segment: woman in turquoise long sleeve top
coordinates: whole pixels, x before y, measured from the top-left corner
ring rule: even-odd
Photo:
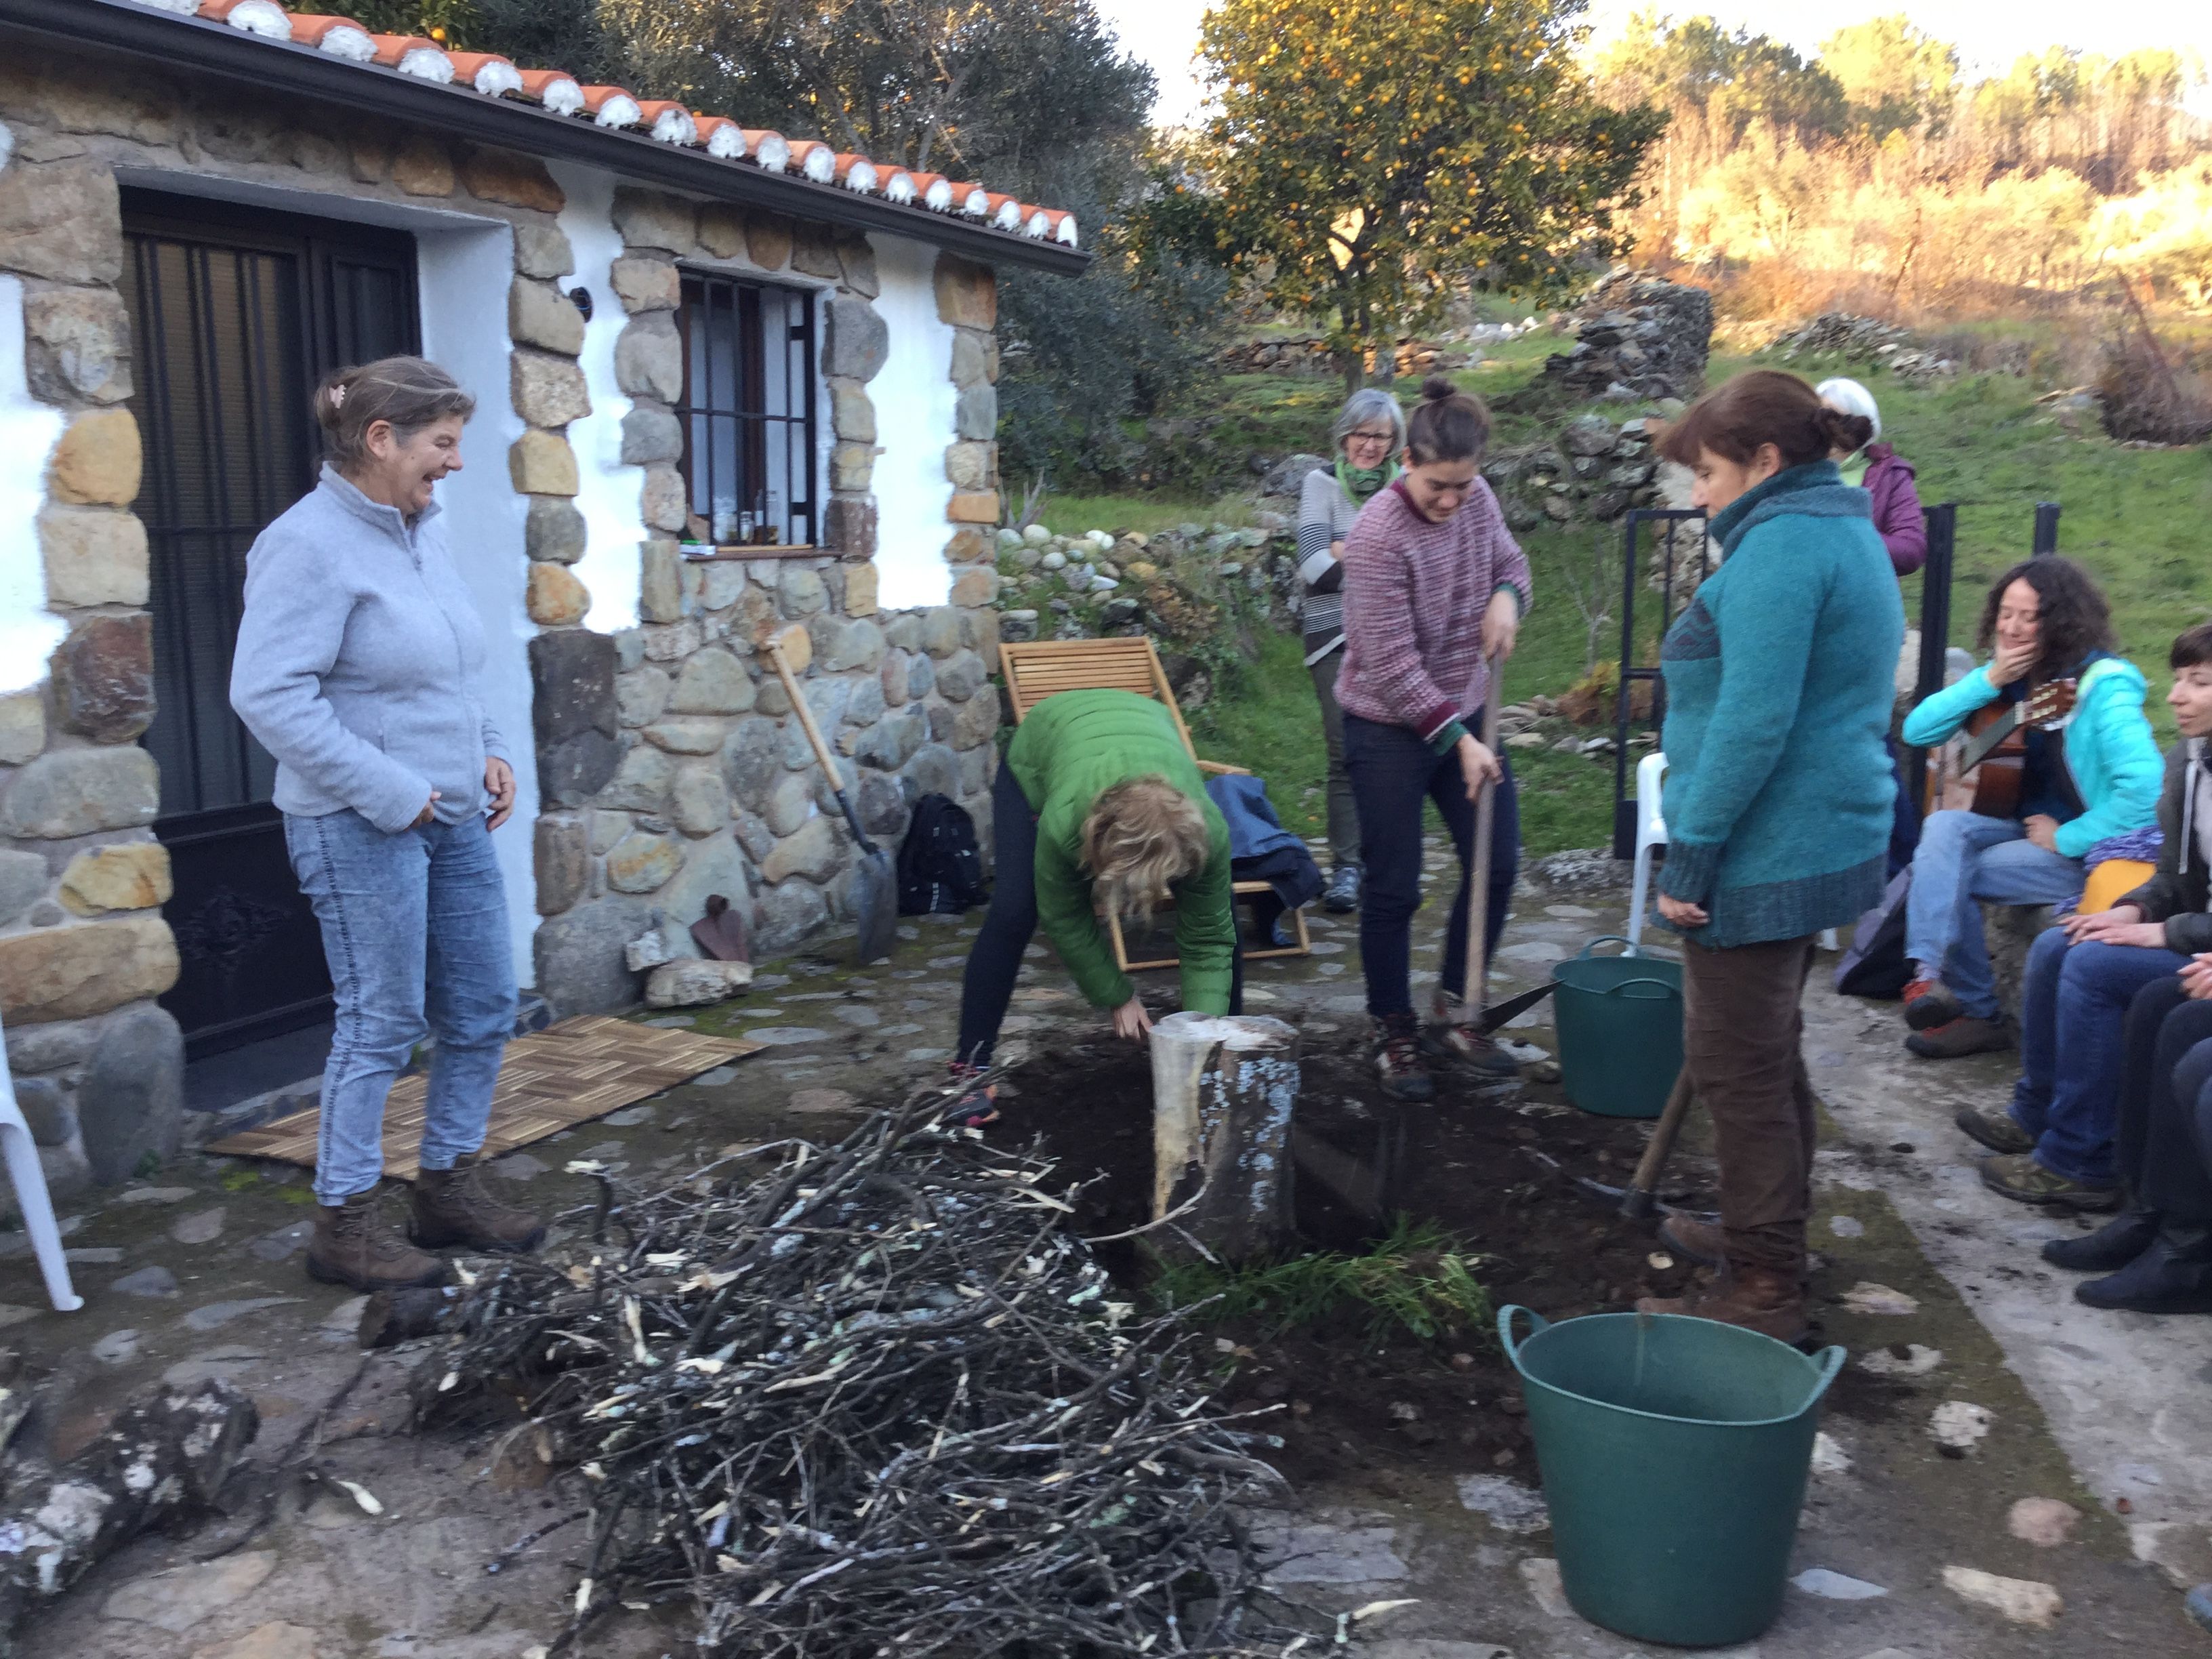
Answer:
[[[2013,1046],[1995,994],[1978,901],[2018,904],[2064,903],[2079,896],[2086,878],[2083,856],[2095,842],[2151,824],[2155,817],[2164,763],[2143,708],[2146,683],[2141,671],[2116,655],[2107,604],[2091,576],[2069,559],[2048,556],[2021,562],[1993,583],[1982,621],[1980,644],[1995,647],[1992,660],[1916,707],[1903,727],[1907,744],[1930,749],[1952,738],[1975,712],[1999,701],[2018,701],[2046,682],[2075,678],[2076,702],[2061,732],[2029,732],[2019,816],[2002,818],[1965,811],[1939,811],[1927,819],[1913,862],[1905,949],[1915,967],[1905,996],[1909,1049],[1927,1058],[1946,1058]]]

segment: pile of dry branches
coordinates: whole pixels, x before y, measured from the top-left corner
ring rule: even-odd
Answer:
[[[423,1374],[431,1396],[447,1406],[488,1389],[519,1395],[549,1459],[577,1465],[589,1488],[592,1537],[568,1639],[614,1603],[695,1602],[705,1649],[768,1659],[926,1654],[1276,1656],[1305,1645],[1286,1608],[1261,1591],[1254,1548],[1234,1509],[1275,1477],[1248,1454],[1255,1437],[1208,1414],[1198,1364],[1174,1319],[1141,1319],[1063,1222],[1072,1194],[1051,1192],[1052,1165],[935,1126],[919,1099],[828,1150],[793,1140],[754,1150],[652,1197],[605,1196],[584,1243],[500,1266],[469,1289],[457,1324]]]

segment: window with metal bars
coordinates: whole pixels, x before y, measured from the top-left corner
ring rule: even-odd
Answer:
[[[686,482],[691,537],[720,545],[815,545],[818,541],[815,378],[816,337],[814,295],[806,291],[710,275],[685,273],[678,319],[684,363],[683,396],[676,410],[684,435],[682,469]]]

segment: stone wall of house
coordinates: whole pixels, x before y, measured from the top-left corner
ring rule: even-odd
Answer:
[[[988,270],[941,258],[935,279],[940,316],[954,326],[958,432],[945,454],[950,604],[925,611],[885,614],[877,605],[877,507],[870,490],[881,418],[868,391],[890,349],[874,256],[865,239],[769,215],[627,186],[617,191],[613,216],[623,246],[610,276],[629,318],[617,346],[625,461],[644,468],[639,508],[643,556],[639,627],[605,635],[582,626],[586,599],[570,578],[561,607],[532,611],[543,630],[531,644],[541,804],[535,842],[539,924],[535,947],[538,988],[562,1014],[634,1003],[643,988],[623,948],[661,920],[688,926],[715,892],[749,909],[755,955],[773,954],[850,916],[854,846],[782,685],[759,647],[781,627],[803,623],[814,650],[803,689],[867,834],[895,846],[920,795],[939,792],[969,805],[986,834],[999,703],[987,682],[996,656],[996,575],[985,526],[997,522],[995,283]],[[687,519],[677,416],[683,374],[675,320],[682,269],[771,277],[822,290],[820,362],[830,431],[820,556],[689,562],[678,547]],[[581,546],[580,533],[532,545],[533,595],[543,564],[574,561]],[[531,482],[532,524],[560,516],[562,487]]]
[[[575,471],[561,429],[575,411],[582,322],[556,281],[574,264],[556,220],[562,193],[535,159],[461,145],[350,116],[339,133],[322,112],[274,97],[251,100],[55,54],[25,54],[0,67],[0,270],[22,281],[30,392],[68,419],[48,465],[36,528],[48,604],[69,627],[41,685],[0,699],[0,1012],[16,1089],[57,1189],[123,1180],[149,1154],[173,1151],[180,1133],[182,1046],[176,1023],[155,1002],[182,972],[214,971],[195,957],[193,919],[163,917],[171,887],[167,855],[151,834],[160,793],[154,759],[135,743],[154,716],[148,539],[131,506],[140,493],[141,436],[127,407],[134,382],[117,168],[168,171],[329,194],[334,217],[362,200],[456,209],[512,222],[516,272],[510,298],[514,405],[531,427],[509,459],[517,487],[545,492],[531,523],[532,617],[557,620],[576,599],[563,586],[558,552],[580,529],[560,514],[560,480]],[[0,523],[0,556],[14,556],[34,526]]]

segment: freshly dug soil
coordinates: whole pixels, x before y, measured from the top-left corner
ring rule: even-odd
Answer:
[[[1436,1224],[1481,1260],[1475,1272],[1498,1308],[1518,1302],[1552,1319],[1628,1307],[1638,1295],[1678,1293],[1692,1264],[1662,1260],[1653,1224],[1629,1224],[1576,1185],[1577,1175],[1620,1185],[1640,1158],[1650,1124],[1588,1115],[1567,1105],[1556,1085],[1484,1091],[1440,1075],[1437,1100],[1415,1107],[1383,1097],[1357,1038],[1306,1027],[1297,1132],[1332,1149],[1297,1160],[1297,1229],[1312,1247],[1358,1249],[1383,1231],[1395,1212]],[[1319,1327],[1276,1334],[1249,1322],[1219,1328],[1235,1364],[1220,1396],[1237,1407],[1283,1407],[1265,1425],[1285,1438],[1277,1462],[1291,1480],[1351,1480],[1396,1498],[1425,1474],[1500,1470],[1532,1481],[1536,1475],[1520,1411],[1519,1384],[1491,1330],[1469,1330],[1427,1346],[1401,1331],[1376,1334],[1369,1311],[1352,1309]],[[993,1138],[1042,1139],[1072,1179],[1091,1179],[1073,1224],[1082,1234],[1116,1233],[1147,1220],[1152,1157],[1152,1088],[1148,1058],[1135,1046],[1105,1039],[1041,1054],[1014,1072]],[[1681,1157],[1663,1186],[1670,1201],[1703,1207],[1711,1201],[1700,1160]],[[1324,1167],[1342,1184],[1348,1167],[1382,1198],[1364,1216],[1316,1176]],[[1104,1246],[1111,1267],[1133,1280],[1145,1272],[1135,1246]]]

